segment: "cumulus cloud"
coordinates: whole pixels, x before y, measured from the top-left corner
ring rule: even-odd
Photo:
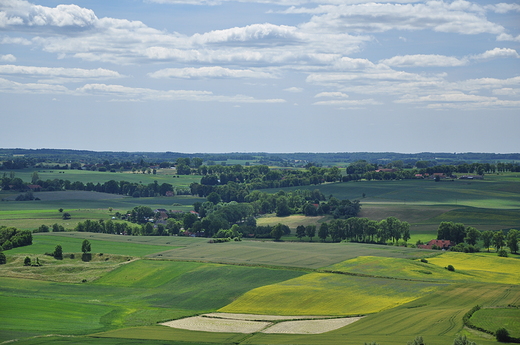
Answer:
[[[317,94],[313,97],[318,98],[322,97],[339,98],[348,98],[349,96],[349,95],[342,92],[322,92]]]
[[[83,79],[94,78],[120,78],[124,76],[115,71],[101,68],[93,69],[67,68],[54,68],[44,67],[28,66],[6,65],[0,65],[0,74],[19,75],[24,75],[52,77],[79,78]]]
[[[314,15],[310,22],[305,24],[307,28],[320,31],[375,32],[383,32],[391,30],[423,30],[428,29],[439,32],[466,34],[478,34],[482,33],[501,34],[505,30],[502,26],[489,21],[484,17],[485,12],[484,8],[466,1],[459,0],[450,3],[439,1],[428,1],[424,3],[411,4],[371,3],[352,5],[345,4],[336,6],[330,5],[323,5],[312,8],[304,7],[291,7],[283,13],[310,14]]]
[[[294,93],[299,93],[304,91],[304,89],[300,87],[289,87],[291,88],[287,88],[282,91],[284,91]]]
[[[481,54],[476,55],[471,57],[477,60],[484,59],[505,58],[519,58],[520,56],[517,52],[516,50],[508,48],[494,48],[493,50],[489,50]]]
[[[409,67],[445,67],[462,66],[468,63],[468,59],[458,59],[458,58],[440,55],[426,55],[418,54],[416,55],[412,55],[396,56],[389,59],[380,60],[379,62],[386,65],[390,66]]]
[[[16,61],[16,57],[14,55],[10,54],[5,54],[7,55],[0,55],[0,61],[7,62],[12,62]],[[1,65],[0,67],[1,69]]]
[[[183,68],[172,68],[164,69],[148,74],[151,78],[180,78],[184,79],[199,78],[275,78],[274,74],[248,69],[231,69],[218,66],[209,66],[211,67],[191,68],[193,67]]]

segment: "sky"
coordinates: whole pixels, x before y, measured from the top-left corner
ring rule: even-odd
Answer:
[[[0,0],[0,148],[49,148],[114,151],[209,153],[228,152],[488,152],[504,153],[520,152],[520,1],[436,1],[395,0],[391,1],[343,0],[65,0],[53,1]]]

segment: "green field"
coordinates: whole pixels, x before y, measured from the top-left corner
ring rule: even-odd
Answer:
[[[520,303],[520,263],[518,254],[503,259],[492,252],[468,254],[369,244],[309,242],[305,237],[302,242],[291,236],[280,242],[269,240],[244,240],[240,242],[210,243],[204,238],[134,236],[65,232],[34,234],[33,245],[6,251],[7,264],[0,266],[0,342],[18,339],[17,344],[169,344],[176,345],[213,344],[348,344],[357,345],[374,341],[381,345],[404,345],[420,334],[428,345],[450,345],[458,334],[466,335],[479,345],[497,344],[492,335],[464,327],[463,316],[477,304],[483,307],[471,317],[471,322],[486,330],[494,331],[498,325],[506,325],[512,336],[519,337],[518,310]],[[441,221],[461,222],[481,230],[520,228],[520,178],[515,174],[487,175],[483,181],[436,182],[424,180],[402,181],[368,181],[326,184],[308,187],[339,198],[360,199],[363,207],[360,216],[378,220],[392,216],[411,223],[411,243],[436,237],[436,230]],[[70,191],[39,193],[41,200],[26,202],[0,201],[0,224],[33,230],[42,224],[60,224],[69,229],[84,219],[110,219],[116,211],[125,212],[140,204],[159,208],[190,210],[194,202],[205,199],[187,196],[152,198],[132,198],[99,193]],[[336,330],[320,334],[215,333],[183,330],[157,325],[162,322],[217,311],[279,315],[336,316],[367,315],[363,319]],[[110,179],[149,183],[154,180],[185,186],[201,177],[194,176],[173,177],[168,170],[156,175],[75,171],[39,172],[41,178],[60,178],[104,183]],[[298,225],[319,224],[328,218],[295,216],[285,217],[263,216],[257,224],[270,225],[282,222],[294,229]],[[57,260],[43,253],[53,251],[57,244],[62,245],[65,254],[75,253],[74,259]],[[92,255],[89,261],[81,260],[81,244],[84,239],[91,241]],[[43,263],[40,267],[22,266],[26,255]],[[59,207],[72,214],[72,220],[62,221]],[[25,179],[30,179],[31,170],[15,173]],[[454,265],[454,272],[444,269],[448,265]],[[2,198],[13,194],[2,192]]]
[[[473,325],[488,330],[486,331],[494,332],[500,328],[505,328],[508,330],[510,337],[520,338],[520,309],[516,307],[514,308],[488,308],[479,310],[473,314],[470,320]]]

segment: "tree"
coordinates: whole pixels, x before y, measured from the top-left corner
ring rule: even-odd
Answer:
[[[487,231],[482,232],[481,237],[482,238],[484,247],[486,247],[489,253],[489,249],[491,245],[493,238],[493,233],[491,230],[487,230]]]
[[[27,256],[26,258],[25,256],[24,262],[24,266],[31,266],[31,259]]]
[[[423,336],[417,336],[414,340],[407,343],[407,345],[425,345],[424,341],[422,337]]]
[[[185,213],[183,217],[183,226],[185,230],[187,230],[191,228],[192,226],[198,219],[197,215],[190,212],[186,213]]]
[[[0,264],[6,264],[7,262],[7,260],[5,254],[2,252],[0,252]]]
[[[507,238],[507,245],[512,253],[517,253],[519,249],[519,245],[518,242],[520,237],[520,233],[519,231],[515,229],[511,229],[508,233]]]
[[[318,233],[318,236],[324,243],[329,234],[328,229],[328,224],[326,223],[322,223],[320,226]]]
[[[284,233],[281,223],[276,224],[271,231],[270,236],[274,238],[277,241],[279,241],[283,235]]]
[[[36,184],[39,179],[39,176],[37,172],[35,170],[32,174],[31,181],[32,184]]]
[[[510,336],[508,331],[504,328],[500,328],[496,330],[495,335],[496,336],[496,340],[500,342],[507,342],[510,340]]]
[[[221,202],[221,198],[219,194],[215,192],[211,192],[207,197],[207,200],[215,205]]]
[[[90,242],[86,239],[84,239],[82,243],[82,246],[81,251],[85,254],[89,252],[91,252],[91,246]]]
[[[477,345],[476,343],[471,341],[467,339],[465,335],[459,335],[454,339],[453,344],[454,345]]]
[[[298,225],[296,229],[296,237],[301,240],[305,235],[305,226],[303,225]]]
[[[54,252],[53,253],[53,257],[57,259],[63,259],[63,255],[62,246],[58,244],[55,248]]]
[[[62,218],[63,220],[67,220],[71,218],[71,217],[70,213],[66,212],[64,214],[63,212]]]
[[[493,243],[497,252],[504,246],[505,242],[505,237],[503,231],[500,230],[500,231],[495,232],[493,236]]]
[[[307,225],[305,229],[306,234],[310,239],[311,243],[312,242],[312,238],[315,236],[316,232],[316,226],[314,225]]]
[[[466,235],[465,239],[466,243],[470,244],[471,245],[476,245],[477,242],[481,236],[481,235],[480,231],[473,227],[467,227],[466,230]]]
[[[289,207],[287,197],[283,196],[281,196],[276,199],[276,216],[279,217],[289,216],[291,213],[291,211]]]

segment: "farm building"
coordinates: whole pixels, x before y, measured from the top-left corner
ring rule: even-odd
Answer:
[[[431,239],[427,244],[423,245],[419,245],[416,247],[423,249],[431,249],[435,246],[438,248],[446,250],[455,245],[452,241],[448,240],[443,240]]]

